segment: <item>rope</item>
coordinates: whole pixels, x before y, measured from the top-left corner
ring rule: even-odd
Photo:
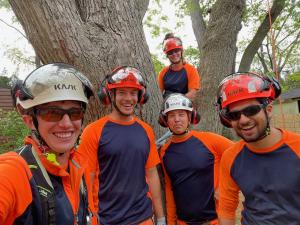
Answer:
[[[270,27],[269,31],[271,38],[272,50],[273,54],[272,58],[273,64],[272,62],[273,67],[274,68],[272,68],[275,75],[275,78],[280,82],[277,66],[276,57],[276,50],[275,31],[273,30],[273,26],[271,14],[271,9],[269,0],[267,0],[268,7],[269,23],[269,27]],[[282,129],[283,127],[285,130],[285,120],[283,111],[282,102],[281,96],[278,97],[279,103],[279,105],[282,122],[281,120]]]

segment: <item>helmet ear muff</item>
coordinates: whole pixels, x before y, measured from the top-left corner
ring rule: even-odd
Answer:
[[[277,79],[273,77],[267,76],[262,76],[261,78],[263,79],[263,83],[261,89],[262,91],[267,90],[268,90],[272,87],[274,92],[274,96],[272,96],[275,100],[281,93],[281,87]]]
[[[267,77],[268,82],[269,81],[271,86],[272,86],[275,93],[274,92],[274,97],[275,99],[279,97],[281,93],[282,90],[278,80],[276,78],[272,77]]]
[[[138,103],[142,105],[146,103],[148,100],[150,96],[149,92],[145,89],[147,88],[141,88],[143,89],[139,91],[138,96]]]
[[[31,100],[35,98],[33,96],[30,92],[24,85],[25,84],[22,84],[19,89],[20,90],[17,90],[15,95],[22,101],[25,101],[31,99]]]
[[[109,91],[106,87],[102,86],[101,85],[100,89],[97,94],[98,94],[98,96],[102,104],[107,106],[107,105],[111,104],[111,100],[110,96]]]
[[[158,122],[162,127],[168,127],[167,121],[167,117],[164,115],[162,110],[161,110],[159,115]]]
[[[193,124],[194,125],[199,123],[201,119],[201,116],[200,115],[194,107],[193,110],[191,113],[191,122],[190,120],[191,124]]]
[[[111,104],[111,98],[110,93],[108,89],[105,84],[106,83],[107,83],[110,76],[108,75],[106,75],[104,79],[102,81],[100,85],[100,88],[97,94],[99,98],[99,99],[103,105],[107,106],[107,105]]]
[[[221,124],[228,128],[232,128],[230,120],[229,120],[223,115],[222,110],[222,98],[223,97],[219,96],[216,103],[217,108]]]
[[[232,128],[231,121],[226,118],[222,113],[223,112],[219,111],[219,115],[220,121],[222,124],[223,125],[228,128]]]

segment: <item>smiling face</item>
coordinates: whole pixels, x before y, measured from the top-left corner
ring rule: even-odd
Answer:
[[[177,110],[173,110],[168,112],[167,115],[167,123],[169,128],[173,133],[178,134],[182,134],[188,129],[190,118],[188,111],[179,109]]]
[[[68,114],[64,114],[60,120],[56,122],[52,122],[43,120],[40,115],[37,115],[38,129],[39,133],[50,149],[50,151],[57,153],[64,153],[70,151],[74,146],[81,131],[82,119],[78,119],[73,121],[71,121]],[[82,108],[80,102],[76,101],[58,101],[56,102],[52,102],[38,106],[37,107],[38,109],[55,108],[67,110],[72,109],[77,109],[77,111]],[[36,129],[33,123],[32,117],[28,115],[24,115],[23,118],[27,126],[31,129]]]
[[[138,102],[138,89],[134,88],[116,88],[113,95],[112,96],[114,104],[113,105],[112,117],[115,119],[120,120],[124,120],[126,121],[131,120],[134,114],[134,110]]]
[[[264,109],[260,110],[257,114],[248,117],[241,113],[241,117],[237,120],[235,120],[231,121],[232,128],[234,129],[238,136],[245,140],[247,142],[255,142],[258,138],[263,136],[264,135],[265,135],[268,124],[268,118],[270,118],[272,113],[272,107],[273,106],[269,105]],[[243,100],[233,103],[229,105],[229,110],[230,112],[243,110],[244,109],[250,106],[256,105],[260,105],[260,103],[255,99],[246,99],[248,100]]]
[[[167,54],[167,56],[171,63],[176,64],[180,62],[181,62],[182,58],[182,49],[174,49],[170,51]]]

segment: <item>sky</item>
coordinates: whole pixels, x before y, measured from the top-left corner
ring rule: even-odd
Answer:
[[[3,75],[5,71],[7,75],[11,76],[15,72],[17,68],[16,64],[9,59],[6,50],[10,48],[18,48],[27,56],[34,56],[34,51],[32,47],[29,43],[19,32],[0,21],[0,75]],[[170,2],[170,0],[164,0],[162,6],[162,12],[164,12],[169,19],[169,22],[165,24],[166,26],[184,40],[184,46],[196,46],[196,41],[192,30],[191,20],[187,17],[184,21],[184,26],[178,29],[175,24],[175,9]],[[164,34],[156,38],[152,37],[148,28],[144,29],[146,38],[149,48],[150,52],[158,55],[160,60],[167,63],[167,61],[161,51],[161,47],[160,45],[164,37]],[[16,23],[13,23],[12,19],[14,15],[12,11],[8,11],[5,9],[0,9],[0,19],[11,25],[15,27],[22,32],[25,33],[20,25]],[[18,74],[19,78],[24,79],[34,68],[34,66],[27,66],[21,65]],[[155,4],[153,0],[150,0],[150,4],[149,7],[155,7]]]
[[[0,22],[0,75],[3,75],[5,69],[8,73],[6,74],[11,75],[15,72],[17,68],[16,64],[9,59],[7,55],[6,50],[10,48],[18,48],[27,56],[34,56],[34,50],[25,38],[18,32],[14,29],[8,26],[1,21]],[[23,29],[22,29],[21,25],[12,22],[13,12],[8,11],[4,9],[0,9],[0,19],[11,25],[15,27],[24,33]],[[21,66],[18,74],[26,76],[35,67],[33,66]]]

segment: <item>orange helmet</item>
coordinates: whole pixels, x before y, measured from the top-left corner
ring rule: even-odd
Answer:
[[[252,73],[246,72],[248,73],[235,73],[228,76],[220,83],[217,96],[218,100],[217,101],[220,110],[225,108],[231,103],[246,99],[257,98],[266,98],[272,101],[280,95],[281,91],[280,85],[276,79],[265,76],[257,75],[259,74]]]
[[[183,49],[182,42],[179,37],[175,37],[167,39],[166,39],[163,44],[163,50],[165,54],[170,51],[174,49]]]
[[[107,82],[107,89],[111,90],[112,89],[125,87],[129,87],[136,88],[136,89],[141,90],[145,88],[145,83],[142,75],[140,71],[135,68],[131,67],[123,66],[125,67],[119,67],[114,70],[112,74],[108,77]]]

